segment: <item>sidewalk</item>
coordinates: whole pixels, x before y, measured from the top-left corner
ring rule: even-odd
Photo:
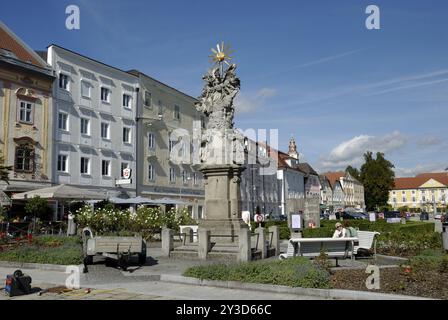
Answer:
[[[320,299],[377,299],[381,297],[386,300],[388,296],[379,296],[356,292],[331,290],[294,288],[255,284],[238,283],[221,281],[202,281],[198,279],[186,278],[182,276],[183,272],[191,266],[212,264],[217,262],[194,260],[170,259],[162,256],[161,248],[156,245],[149,245],[148,252],[149,256],[146,265],[141,267],[129,267],[127,272],[111,267],[107,267],[101,261],[89,266],[89,272],[85,274],[80,273],[80,285],[84,289],[62,294],[54,293],[47,293],[40,296],[34,294],[26,296],[10,298],[0,295],[0,300],[8,299],[43,300],[128,300],[158,300],[163,299],[204,300],[297,300]],[[64,285],[68,275],[62,270],[50,270],[45,266],[41,269],[35,269],[19,268],[25,273],[32,277],[32,286],[44,289],[52,287]],[[351,265],[351,260],[346,260],[339,268],[364,268],[373,262],[369,260],[357,260],[355,266]],[[5,279],[6,275],[17,269],[9,266],[2,266],[0,270],[0,279]],[[91,293],[85,294],[85,288],[92,288]],[[276,260],[278,257],[272,257],[268,260]],[[283,242],[281,246],[287,248]]]

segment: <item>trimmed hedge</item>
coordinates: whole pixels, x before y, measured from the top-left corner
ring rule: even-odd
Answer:
[[[274,226],[278,226],[279,228],[279,235],[280,239],[289,239],[290,237],[290,231],[289,229],[286,221],[266,221],[260,224],[266,229],[269,229],[269,227]],[[258,227],[258,223],[254,222],[251,222],[251,230],[255,230]]]
[[[411,221],[407,221],[406,224],[396,223],[388,223],[384,220],[380,220],[373,222],[366,220],[346,220],[351,227],[359,228],[359,230],[368,231],[389,232],[393,232],[397,231],[407,233],[422,233],[433,232],[435,227],[433,223]],[[321,221],[321,226],[324,228],[328,228],[334,231],[335,229],[335,223],[338,221]]]
[[[221,264],[190,267],[184,272],[184,276],[210,280],[231,281],[279,285],[283,285],[293,287],[318,288],[330,288],[330,275],[328,271],[316,265],[306,258],[300,257],[280,261],[262,262],[250,262],[234,264]]]
[[[434,223],[414,221],[409,221],[405,224],[397,223],[389,223],[385,220],[380,220],[373,222],[366,220],[347,220],[350,226],[357,228],[364,231],[377,231],[382,234],[378,237],[377,248],[377,252],[382,254],[404,256],[418,255],[423,251],[429,249],[440,249],[442,245],[441,234],[434,232]],[[336,221],[322,220],[320,228],[308,229],[303,229],[303,237],[308,238],[314,238],[331,237],[334,233]],[[290,232],[286,221],[267,221],[263,224],[266,229],[274,225],[279,226],[280,238],[286,240],[290,238]],[[257,227],[257,223],[253,222],[251,223],[253,230]]]
[[[397,223],[388,223],[384,220],[379,220],[375,222],[371,222],[366,220],[349,220],[349,225],[364,231],[377,231],[382,234],[378,237],[377,248],[377,252],[383,254],[401,256],[407,256],[418,255],[423,251],[429,249],[440,249],[442,245],[441,234],[434,232],[434,223],[421,222],[413,221],[409,221],[405,224]],[[337,221],[321,221],[322,228],[316,229],[308,229],[303,232],[304,237],[331,237],[335,229],[334,226]]]

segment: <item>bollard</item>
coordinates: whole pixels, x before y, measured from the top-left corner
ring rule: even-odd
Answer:
[[[199,259],[204,260],[206,260],[210,247],[210,231],[206,229],[200,228],[198,230],[198,255]]]
[[[280,254],[280,244],[279,231],[279,227],[277,226],[272,226],[270,227],[269,228],[269,232],[272,233],[272,242],[271,247],[275,249],[275,251],[274,255],[277,256]]]
[[[267,253],[266,238],[265,229],[261,227],[258,227],[255,232],[258,234],[259,234],[259,244],[261,248],[261,251],[262,259],[266,259],[267,257]]]
[[[187,227],[185,228],[184,228],[183,232],[185,235],[185,242],[184,240],[185,245],[188,245],[192,243],[193,241],[193,229]]]
[[[173,239],[174,231],[170,229],[166,228],[163,228],[162,231],[162,254],[163,256],[168,257],[170,256],[170,252],[174,250]]]
[[[250,230],[245,228],[241,228],[240,230],[239,237],[239,258],[238,258],[240,262],[244,262],[251,261],[252,257],[251,244],[251,232]]]

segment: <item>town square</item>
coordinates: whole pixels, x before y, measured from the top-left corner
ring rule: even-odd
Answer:
[[[448,5],[439,1],[336,1],[228,2],[220,6],[202,1],[47,0],[3,2],[0,11],[0,254],[1,302],[20,301],[115,300],[169,302],[171,316],[217,317],[250,316],[270,317],[280,313],[277,302],[321,300],[448,300],[448,155],[446,126],[447,110],[447,34],[444,15]]]

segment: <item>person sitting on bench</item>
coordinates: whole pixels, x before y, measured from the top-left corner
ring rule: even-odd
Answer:
[[[335,225],[336,229],[334,233],[332,238],[343,238],[348,237],[347,233],[347,229],[343,227],[343,225],[339,222],[338,221]]]

